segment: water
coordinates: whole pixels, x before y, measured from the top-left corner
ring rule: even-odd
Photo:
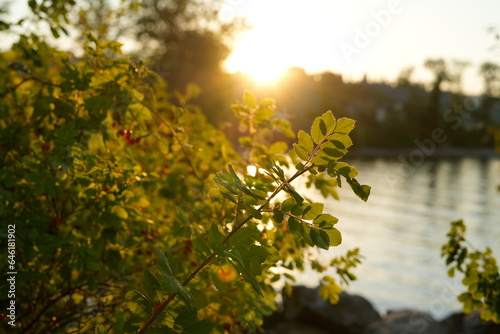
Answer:
[[[359,278],[346,289],[350,293],[361,294],[370,300],[383,315],[387,310],[416,309],[430,313],[439,319],[461,309],[455,297],[466,289],[460,285],[460,278],[448,278],[443,258],[440,255],[441,245],[446,242],[446,236],[451,222],[463,218],[467,226],[467,237],[475,247],[482,251],[488,245],[500,261],[500,194],[497,189],[500,184],[500,159],[461,158],[426,161],[415,169],[395,159],[355,160],[349,162],[360,170],[359,183],[372,185],[372,193],[367,203],[362,202],[347,188],[340,190],[341,201],[329,200],[324,208],[340,219],[337,226],[343,235],[343,244],[326,252],[320,252],[320,256],[327,264],[330,257],[343,254],[349,249],[359,246],[364,257],[363,264],[354,272]],[[317,275],[306,273],[299,278],[299,283],[311,286],[317,284]],[[312,198],[322,201],[320,194],[312,194]]]

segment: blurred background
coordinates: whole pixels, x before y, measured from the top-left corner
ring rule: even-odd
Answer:
[[[351,1],[329,0],[138,0],[138,12],[121,11],[118,0],[78,1],[74,17],[81,29],[93,28],[102,38],[121,41],[125,52],[137,61],[150,61],[150,68],[166,79],[171,90],[191,93],[193,103],[199,106],[211,122],[222,129],[237,147],[238,130],[230,107],[248,89],[258,96],[275,98],[279,117],[289,120],[295,130],[308,129],[314,118],[331,109],[336,117],[349,117],[358,121],[352,136],[355,145],[348,157],[360,171],[360,183],[372,185],[372,195],[366,204],[347,194],[342,193],[342,200],[330,202],[327,209],[340,218],[339,228],[344,234],[344,247],[360,247],[366,259],[351,290],[369,297],[382,311],[394,308],[415,308],[443,316],[459,307],[454,297],[460,292],[459,281],[448,279],[440,249],[451,221],[464,218],[475,246],[482,251],[487,244],[500,256],[500,195],[500,159],[494,148],[500,148],[500,21],[500,2],[492,0],[468,1],[395,0]],[[17,21],[29,14],[25,1],[0,1],[1,15],[0,25]],[[82,37],[76,28],[52,42],[77,57],[82,54],[74,42]],[[0,41],[0,50],[8,50],[16,36],[4,31]],[[40,28],[28,19],[18,28],[27,31]],[[306,271],[299,281],[304,284],[318,284]],[[327,257],[343,251],[336,249],[320,255]]]
[[[347,116],[359,121],[353,135],[356,148],[406,148],[415,146],[415,139],[432,138],[432,130],[439,128],[444,130],[446,138],[439,146],[465,148],[492,147],[500,124],[500,76],[498,31],[500,3],[492,0],[481,0],[473,5],[466,1],[392,0],[361,1],[241,0],[126,0],[139,4],[138,12],[120,11],[120,0],[78,1],[74,15],[81,28],[94,28],[103,38],[122,41],[124,51],[137,60],[148,60],[152,69],[165,78],[173,90],[185,91],[188,84],[195,84],[200,92],[193,101],[205,112],[210,121],[219,126],[233,139],[237,136],[237,129],[232,128],[233,118],[230,106],[247,89],[262,97],[275,97],[280,116],[290,120],[295,130],[309,127],[315,117],[330,109],[339,117]],[[1,0],[8,21],[20,20],[28,14],[27,2]],[[79,31],[74,30],[54,42],[77,56],[79,52],[73,41],[79,38]],[[0,48],[7,49],[14,41],[15,35],[4,34],[0,41]],[[21,29],[40,29],[32,21],[26,20]]]

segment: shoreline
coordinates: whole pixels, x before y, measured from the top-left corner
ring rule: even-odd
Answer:
[[[434,148],[434,149],[423,147],[395,148],[387,148],[368,147],[364,148],[354,148],[350,150],[346,157],[351,158],[389,158],[408,157],[412,155],[424,156],[426,158],[465,158],[469,157],[478,158],[500,158],[500,151],[496,151],[492,148],[468,148],[446,147]]]

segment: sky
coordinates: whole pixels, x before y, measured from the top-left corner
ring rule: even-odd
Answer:
[[[303,67],[310,74],[328,71],[342,74],[346,81],[359,80],[366,74],[369,81],[394,81],[403,68],[415,67],[412,80],[429,84],[432,80],[432,74],[423,65],[427,58],[443,58],[450,63],[454,60],[465,60],[471,63],[463,74],[463,90],[469,94],[480,94],[483,90],[482,81],[478,73],[480,65],[485,61],[500,62],[500,46],[494,51],[495,41],[494,36],[486,30],[491,26],[497,26],[500,32],[500,0],[386,0],[223,0],[222,18],[244,17],[252,28],[239,34],[232,45],[233,51],[223,66],[230,72],[240,72],[252,75],[263,82],[275,80],[283,70],[293,66]],[[26,9],[25,1],[19,1],[12,6],[14,16],[20,16]]]
[[[384,80],[394,81],[402,69],[413,66],[415,70],[412,79],[422,82],[431,82],[432,74],[422,65],[428,58],[442,58],[447,61],[464,60],[471,63],[463,75],[463,90],[470,94],[480,94],[483,88],[482,81],[478,73],[480,65],[485,61],[500,62],[500,48],[494,50],[495,40],[493,35],[486,30],[491,26],[500,26],[500,0],[439,0],[240,0],[224,0],[223,18],[245,16],[253,28],[238,35],[233,46],[233,52],[224,65],[229,72],[241,72],[253,75],[263,81],[270,81],[286,68],[293,66],[301,67],[311,74],[327,70],[342,74],[346,80],[359,80],[366,74],[369,81]]]

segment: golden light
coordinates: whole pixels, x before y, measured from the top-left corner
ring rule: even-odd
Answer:
[[[250,76],[260,83],[270,83],[277,80],[283,71],[289,67],[284,60],[271,39],[262,35],[260,31],[256,31],[252,34],[244,35],[241,41],[236,43],[234,51],[228,59],[226,63],[226,67],[229,72],[241,72]]]
[[[289,68],[299,66],[303,68],[309,73],[317,73],[329,68],[339,68],[346,65],[338,48],[339,40],[343,40],[339,32],[346,31],[346,17],[354,11],[348,11],[345,2],[331,2],[316,0],[311,0],[311,4],[300,1],[274,0],[263,3],[252,2],[248,5],[244,14],[253,28],[239,34],[233,45],[232,53],[224,64],[227,71],[231,73],[239,72],[250,75],[257,81],[263,84],[269,84],[278,80],[283,72]]]
[[[230,264],[224,264],[220,266],[216,269],[216,274],[219,280],[226,282],[232,281],[233,280],[237,277],[238,273],[234,267]]]
[[[303,7],[291,5],[282,1],[266,2],[266,10],[255,13],[248,13],[254,28],[241,34],[235,43],[231,54],[224,65],[229,72],[241,72],[251,76],[260,83],[271,83],[277,80],[284,70],[302,63],[307,59],[312,60],[308,46],[297,42],[305,33],[302,25],[298,23],[297,19],[303,17]],[[283,11],[283,8],[287,8],[286,15],[275,15]]]

